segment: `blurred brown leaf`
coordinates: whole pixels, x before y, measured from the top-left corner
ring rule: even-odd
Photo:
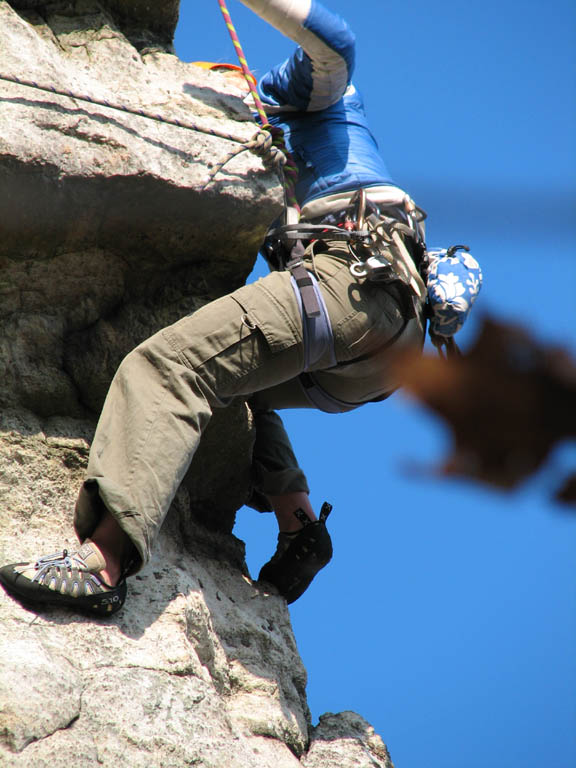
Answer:
[[[444,473],[463,475],[509,489],[540,468],[558,442],[576,435],[576,363],[563,349],[539,344],[523,329],[487,319],[473,348],[461,357],[444,360],[438,357],[401,355],[397,360],[403,385],[408,391],[443,417],[453,432],[454,444],[452,453],[441,469]],[[576,501],[576,474],[572,486],[558,496],[566,501]]]

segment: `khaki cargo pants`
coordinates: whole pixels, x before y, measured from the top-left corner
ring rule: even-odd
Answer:
[[[76,504],[75,527],[81,539],[89,537],[98,523],[102,501],[134,543],[143,564],[147,563],[157,534],[215,408],[225,407],[235,397],[249,398],[256,415],[256,441],[254,455],[260,495],[308,490],[306,479],[295,458],[283,425],[273,408],[310,407],[296,378],[302,371],[304,358],[302,321],[288,272],[272,272],[267,276],[209,304],[159,332],[133,350],[122,362],[110,387],[92,444],[85,482]],[[333,396],[355,403],[365,402],[395,388],[387,377],[386,362],[390,342],[422,345],[421,320],[404,321],[402,303],[393,290],[354,278],[349,272],[347,260],[336,253],[319,255],[313,260],[332,326],[338,367],[327,370],[328,353],[315,366],[319,383]]]

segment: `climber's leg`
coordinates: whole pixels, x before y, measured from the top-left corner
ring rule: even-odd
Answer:
[[[150,550],[172,500],[196,450],[200,438],[214,408],[226,406],[233,397],[250,393],[293,377],[302,365],[301,320],[288,273],[272,273],[256,283],[215,301],[153,336],[129,354],[120,367],[111,385],[91,449],[86,480],[77,502],[75,524],[80,540],[91,536],[97,525],[101,512],[97,502],[102,501],[134,544],[138,556],[131,568],[132,573],[150,558]]]
[[[254,417],[256,436],[253,453],[253,493],[249,503],[256,508],[265,511],[271,509],[275,512],[279,528],[277,548],[273,556],[261,569],[259,579],[274,584],[281,594],[291,603],[300,597],[320,570],[328,563],[332,555],[332,543],[325,524],[325,519],[317,520],[308,495],[309,491],[305,475],[299,466],[290,441],[280,417],[271,407],[297,407],[305,404],[300,386],[296,380],[256,393],[249,401]]]
[[[91,558],[89,563],[74,554],[73,572],[102,580],[102,571],[110,572],[111,564],[105,563],[89,537],[100,534],[99,523],[104,522],[104,530],[116,537],[109,525],[106,510],[133,544],[135,556],[127,570],[133,574],[149,559],[151,549],[170,504],[187,469],[214,408],[226,406],[234,396],[246,395],[294,377],[301,369],[303,359],[301,318],[288,273],[273,273],[260,280],[212,303],[156,334],[129,354],[122,363],[111,385],[92,444],[86,478],[76,506],[75,525],[79,538],[86,543],[79,551]],[[57,565],[50,566],[57,577],[29,590],[28,598],[40,602],[39,591],[51,600],[71,601],[75,587],[66,578],[67,558],[60,558]],[[29,585],[39,573],[35,563],[16,573],[13,566],[4,567],[2,583],[13,594],[22,597],[22,584]]]
[[[268,498],[273,509],[278,523],[279,531],[285,533],[294,533],[302,529],[303,525],[295,514],[295,510],[301,509],[312,522],[317,519],[307,492],[299,491],[293,492],[277,495],[268,494]]]
[[[92,544],[105,562],[105,567],[100,570],[100,574],[107,584],[115,586],[121,581],[124,574],[125,564],[129,563],[135,558],[136,554],[132,541],[120,526],[115,517],[104,507],[98,524],[91,536]]]

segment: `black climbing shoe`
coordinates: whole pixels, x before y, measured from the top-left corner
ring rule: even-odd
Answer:
[[[25,603],[59,605],[66,606],[80,611],[103,616],[109,616],[117,612],[125,602],[127,589],[125,580],[114,587],[107,586],[97,573],[105,567],[105,562],[88,539],[78,551],[71,554],[66,550],[60,553],[40,557],[36,562],[11,564],[0,568],[0,582],[10,595]]]
[[[332,509],[331,505],[325,502],[322,507],[319,520],[312,522],[300,508],[295,514],[305,527],[295,534],[279,533],[277,550],[268,563],[263,566],[259,575],[259,581],[265,581],[274,585],[290,604],[299,598],[306,590],[316,575],[332,558],[332,543],[326,527],[326,520]]]

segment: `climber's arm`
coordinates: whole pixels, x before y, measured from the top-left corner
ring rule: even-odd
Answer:
[[[347,23],[339,16],[329,11],[316,0],[240,0],[247,6],[285,35],[298,43],[299,47],[289,59],[266,74],[260,82],[260,92],[265,104],[290,109],[313,111],[324,109],[340,99],[349,85],[354,66],[355,52],[355,38]]]

